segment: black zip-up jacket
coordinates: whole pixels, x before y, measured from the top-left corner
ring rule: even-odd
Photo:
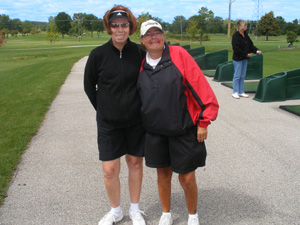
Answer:
[[[238,32],[240,31],[236,31],[233,36],[232,39],[233,56],[233,60],[238,61],[246,59],[248,59],[247,56],[250,53],[256,53],[258,49],[254,46],[252,41],[248,35],[246,31],[244,32],[245,38]]]
[[[185,134],[188,129],[196,125],[202,127],[206,127],[217,117],[219,106],[215,95],[201,70],[193,58],[186,50],[179,46],[170,46],[166,45],[161,59],[154,70],[144,59],[141,69],[138,81],[138,89],[140,93],[142,104],[141,112],[142,112],[143,125],[148,132],[171,136],[181,135]]]
[[[98,47],[91,51],[85,67],[84,80],[84,89],[90,101],[97,112],[97,123],[103,126],[111,128],[123,128],[141,122],[141,118],[140,113],[141,103],[136,85],[139,73],[140,66],[145,53],[140,50],[139,46],[128,39],[128,40],[121,53],[117,48],[113,46],[112,40],[103,45]]]

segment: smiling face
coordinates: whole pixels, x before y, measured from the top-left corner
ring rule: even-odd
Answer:
[[[112,41],[115,47],[121,50],[124,46],[126,44],[127,38],[128,40],[130,30],[129,21],[125,19],[116,19],[111,21],[111,32],[112,30],[111,38],[112,36]],[[118,26],[112,26],[113,23],[114,25],[118,24]],[[123,25],[127,24],[127,26],[125,26]],[[123,26],[121,26],[122,23]]]
[[[153,54],[162,53],[164,48],[164,36],[162,31],[158,28],[150,28],[145,34],[142,38],[141,42],[146,48],[150,55]]]

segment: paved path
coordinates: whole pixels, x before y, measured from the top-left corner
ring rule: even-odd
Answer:
[[[291,225],[300,224],[300,117],[279,109],[280,104],[300,104],[300,100],[271,103],[262,103],[252,100],[253,93],[249,99],[241,99],[237,100],[232,98],[230,89],[208,78],[220,104],[220,110],[218,118],[209,128],[209,136],[206,143],[208,151],[207,167],[197,170],[197,181],[199,185],[199,212],[202,225],[225,225],[230,224],[249,225],[266,224]],[[101,165],[98,159],[96,139],[96,130],[95,113],[83,91],[82,85],[83,71],[87,56],[75,64],[71,72],[46,116],[45,120],[36,136],[34,137],[25,153],[12,182],[3,206],[0,209],[0,225],[75,225],[96,224],[109,208],[102,176]],[[160,213],[160,207],[157,191],[155,170],[144,167],[144,179],[140,205],[147,215],[147,225],[158,224]],[[186,224],[187,214],[183,193],[175,175],[173,179],[172,200],[172,211],[174,219],[174,224]],[[128,214],[129,200],[127,186],[127,172],[124,160],[122,160],[121,184],[122,188],[122,204],[126,217],[120,224],[131,224]]]

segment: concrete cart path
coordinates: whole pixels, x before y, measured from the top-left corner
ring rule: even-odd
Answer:
[[[262,224],[300,224],[300,117],[277,108],[283,104],[300,104],[300,100],[271,103],[261,103],[253,100],[253,94],[247,99],[236,100],[231,97],[232,90],[207,78],[216,94],[220,105],[219,117],[209,127],[209,136],[206,142],[208,153],[207,166],[196,171],[199,190],[199,212],[201,224],[206,225],[249,224],[253,225]],[[75,225],[96,224],[109,208],[102,176],[101,164],[98,160],[95,113],[84,92],[82,83],[83,71],[87,56],[75,64],[65,83],[51,106],[42,125],[26,151],[10,186],[8,196],[0,210],[0,225]],[[160,206],[157,191],[155,170],[145,167],[142,193],[140,203],[141,209],[145,211],[147,224],[158,224],[160,213]],[[172,210],[174,224],[187,224],[187,212],[183,192],[178,182],[176,173],[173,175]],[[121,183],[122,187],[122,206],[126,216],[120,224],[131,224],[128,214],[129,196],[127,185],[127,171],[124,159],[122,159]]]

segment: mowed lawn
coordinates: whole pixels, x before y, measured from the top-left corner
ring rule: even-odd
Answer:
[[[99,39],[95,33],[93,38],[88,34],[79,42],[77,37],[66,37],[53,45],[52,50],[45,39],[45,33],[22,37],[10,38],[0,49],[0,125],[0,205],[3,201],[10,181],[24,151],[28,146],[29,142],[38,130],[52,101],[53,101],[75,62],[81,58],[88,55],[95,46],[105,43],[110,37],[103,33]],[[274,50],[280,47],[286,46],[286,41],[284,36],[274,37],[270,37],[268,42],[263,41],[262,36],[257,40],[251,37],[255,45],[263,51],[264,59],[264,76],[270,75],[279,72],[299,68],[300,54],[300,49]],[[207,52],[211,52],[224,49],[229,49],[229,60],[231,60],[232,53],[231,46],[231,40],[224,34],[218,35],[209,35],[211,40],[203,43]],[[192,48],[201,46],[198,42],[182,42],[170,39],[171,43],[178,42],[182,45],[191,44]],[[139,42],[134,36],[131,40]]]
[[[44,34],[40,34],[23,37],[11,38],[0,48],[0,89],[1,93],[0,98],[0,176],[0,204],[6,195],[7,188],[12,176],[13,172],[16,168],[23,152],[27,147],[31,139],[37,132],[51,103],[54,99],[70,71],[74,63],[84,56],[88,55],[95,46],[87,46],[87,41],[81,41],[80,44],[76,37],[68,37],[53,45],[52,50],[45,39]],[[90,39],[88,45],[98,45],[108,40],[108,38],[99,39],[86,37],[86,39]],[[73,47],[69,48],[69,46],[82,46],[80,47]]]

